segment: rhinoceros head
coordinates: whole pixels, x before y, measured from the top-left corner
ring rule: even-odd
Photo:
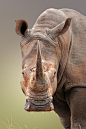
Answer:
[[[36,23],[31,30],[28,29],[28,25],[26,21],[24,20],[17,20],[16,23],[16,33],[21,36],[21,43],[20,43],[22,58],[22,76],[21,87],[23,91],[26,96],[26,99],[25,110],[30,111],[49,111],[53,110],[53,96],[55,92],[57,87],[57,83],[58,77],[57,78],[58,72],[58,70],[61,59],[62,53],[61,49],[62,49],[60,44],[59,43],[58,37],[62,35],[68,30],[70,23],[71,19],[69,18],[67,19],[56,26],[52,28],[46,27],[48,26],[44,24],[40,24]]]

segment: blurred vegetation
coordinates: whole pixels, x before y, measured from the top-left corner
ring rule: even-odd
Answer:
[[[16,123],[16,124],[13,125],[13,122],[12,122],[12,116],[11,116],[11,120],[10,120],[7,117],[5,117],[7,121],[5,124],[3,121],[0,121],[0,123],[2,123],[3,124],[4,129],[23,129],[23,128],[20,127],[21,126]],[[24,129],[30,129],[27,127],[27,125],[24,125],[25,127]],[[39,129],[38,127],[35,127],[34,129]],[[40,129],[41,129],[41,128]]]

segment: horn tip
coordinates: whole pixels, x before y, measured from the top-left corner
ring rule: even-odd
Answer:
[[[39,39],[37,43],[37,44],[39,48]]]
[[[37,52],[41,51],[40,50],[40,46],[39,41],[38,39],[37,46]]]

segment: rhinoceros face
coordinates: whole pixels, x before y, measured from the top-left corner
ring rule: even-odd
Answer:
[[[70,21],[70,19],[68,19],[67,18],[66,23],[64,22],[58,26],[50,30],[45,30],[32,28],[31,30],[26,29],[28,28],[27,22],[23,20],[20,20],[16,21],[16,30],[17,34],[22,36],[21,45],[20,43],[21,48],[22,58],[22,76],[21,87],[23,91],[26,96],[26,103],[24,108],[28,111],[49,111],[53,110],[53,102],[52,104],[53,99],[52,99],[57,87],[57,77],[59,64],[61,57],[61,52],[60,48],[58,44],[58,40],[56,43],[53,39],[52,41],[52,36],[54,40],[56,35],[55,33],[62,33],[66,31],[67,26],[65,27],[63,27],[67,24],[68,20]],[[64,30],[61,29],[64,28]]]

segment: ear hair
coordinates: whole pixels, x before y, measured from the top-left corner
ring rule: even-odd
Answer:
[[[18,35],[23,36],[24,36],[26,29],[27,31],[28,26],[27,22],[24,20],[15,20],[16,24],[15,30]]]

